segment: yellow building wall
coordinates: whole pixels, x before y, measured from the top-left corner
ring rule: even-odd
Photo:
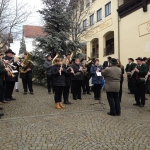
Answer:
[[[148,5],[148,11],[144,13],[142,8],[132,13],[125,17],[120,20],[120,52],[121,60],[124,65],[126,65],[128,61],[128,57],[129,59],[131,57],[135,59],[138,57],[150,57],[150,5]]]
[[[93,3],[91,3],[90,8],[90,14],[86,14],[88,15],[82,20],[87,19],[88,25],[90,20],[89,19],[91,13],[91,16],[94,12],[94,23],[97,19],[97,9],[98,11],[101,7],[102,9],[102,20],[96,23],[92,26],[87,29],[87,31],[83,32],[82,37],[81,35],[81,40],[82,42],[86,42],[87,50],[87,56],[90,57],[91,55],[92,48],[92,44],[91,42],[94,38],[98,38],[99,44],[99,58],[102,65],[103,61],[107,60],[108,55],[104,57],[105,39],[105,37],[104,37],[108,32],[113,31],[114,31],[114,40],[115,44],[114,45],[115,53],[112,55],[110,56],[113,57],[118,58],[118,15],[117,11],[118,5],[117,1],[108,0],[100,0],[102,1],[97,0]],[[110,2],[111,1],[111,15],[105,17],[105,5]]]

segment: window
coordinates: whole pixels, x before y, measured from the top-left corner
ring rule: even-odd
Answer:
[[[96,0],[92,0],[92,4],[94,1]]]
[[[83,23],[83,29],[86,29],[87,23],[86,25],[87,20],[84,20]]]
[[[99,9],[97,12],[97,22],[101,20],[102,20],[102,9]]]
[[[109,3],[105,5],[105,17],[106,17],[111,14],[111,2],[109,2]]]
[[[94,15],[93,13],[90,17],[90,25],[92,26],[94,23]]]

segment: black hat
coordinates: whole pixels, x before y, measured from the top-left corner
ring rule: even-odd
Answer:
[[[47,58],[51,56],[51,54],[47,54],[46,56]]]
[[[11,53],[12,54],[16,54],[10,49],[9,49],[4,53],[6,54]]]
[[[109,60],[113,59],[109,56],[109,57],[106,58]]]
[[[128,58],[128,60],[134,61],[134,59],[132,58]]]
[[[142,61],[144,60],[140,57],[139,57],[135,60],[139,60]]]
[[[147,60],[147,57],[143,57],[143,61]]]
[[[118,63],[117,60],[118,59],[112,58],[110,61],[111,64],[116,65]]]

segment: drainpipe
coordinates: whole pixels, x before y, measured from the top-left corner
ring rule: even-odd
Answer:
[[[119,20],[120,18],[118,13],[118,59],[120,59],[120,27]],[[119,0],[117,0],[117,6],[119,9]]]

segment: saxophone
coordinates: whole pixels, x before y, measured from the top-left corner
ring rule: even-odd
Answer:
[[[26,73],[28,68],[31,68],[29,67],[33,66],[33,62],[30,60],[28,59],[33,55],[31,53],[27,53],[27,56],[26,57],[21,64],[24,64],[20,66],[22,67],[19,67],[20,74],[21,73]]]

